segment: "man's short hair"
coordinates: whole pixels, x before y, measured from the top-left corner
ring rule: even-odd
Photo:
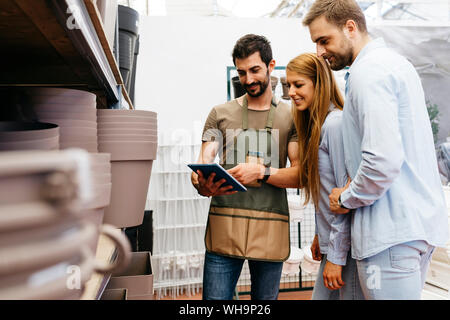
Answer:
[[[259,52],[261,57],[262,61],[268,66],[271,60],[273,59],[271,46],[269,41],[263,36],[252,34],[247,34],[239,39],[236,43],[233,50],[232,54],[233,62],[236,66],[236,59],[244,59],[248,57],[256,52]]]
[[[363,33],[367,33],[367,28],[365,16],[363,12],[355,0],[316,0],[312,5],[303,21],[303,26],[308,26],[316,19],[324,15],[328,22],[342,28],[348,20],[353,20],[357,25],[359,30]]]

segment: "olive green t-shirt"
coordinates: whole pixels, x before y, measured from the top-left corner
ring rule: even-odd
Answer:
[[[224,163],[228,147],[234,144],[234,136],[237,136],[242,130],[242,107],[236,99],[234,99],[224,104],[216,106],[212,109],[205,123],[202,136],[202,142],[218,141],[223,144],[221,156],[221,163]],[[297,142],[298,139],[291,111],[291,106],[283,102],[278,102],[273,120],[272,132],[277,131],[277,134],[273,134],[272,136],[278,137],[279,168],[285,168],[287,159],[288,142]],[[261,111],[248,109],[248,127],[257,130],[265,128],[270,110]]]

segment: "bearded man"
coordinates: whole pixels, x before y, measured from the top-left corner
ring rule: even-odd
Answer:
[[[214,181],[214,173],[206,179],[200,170],[192,175],[192,182],[202,196],[212,196],[205,238],[206,249],[203,280],[203,299],[231,300],[245,260],[248,260],[251,277],[251,298],[258,300],[272,300],[277,299],[283,263],[289,257],[290,251],[289,226],[289,212],[285,187],[296,188],[298,184],[298,153],[297,138],[290,105],[275,100],[271,90],[270,75],[275,66],[269,41],[263,36],[249,34],[238,40],[234,48],[232,55],[241,83],[247,92],[243,96],[213,108],[209,115],[204,127],[201,152],[198,163],[212,163],[218,153],[223,167],[240,182],[247,187],[247,191],[237,193],[230,190],[230,186],[223,185],[224,180]],[[292,167],[285,169],[288,156]]]

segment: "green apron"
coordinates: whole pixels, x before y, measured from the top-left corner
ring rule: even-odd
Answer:
[[[231,195],[212,197],[205,237],[205,244],[207,251],[222,255],[253,260],[268,261],[284,261],[289,257],[290,251],[289,218],[289,212],[286,192],[285,188],[279,188],[263,182],[260,187],[247,187],[247,192],[241,192]],[[222,166],[227,170],[237,165],[238,160],[243,158],[241,153],[250,154],[264,154],[266,164],[271,155],[272,135],[272,127],[274,115],[276,111],[276,103],[272,101],[265,129],[258,132],[255,136],[259,139],[267,139],[267,144],[261,143],[245,144],[245,150],[237,150],[236,145],[240,136],[256,130],[248,128],[248,105],[247,96],[245,96],[242,108],[243,114],[243,130],[234,140],[234,148],[233,148],[235,163],[227,163]],[[265,146],[267,150],[254,150],[255,146],[260,147]],[[272,167],[279,168],[279,163],[272,163]]]

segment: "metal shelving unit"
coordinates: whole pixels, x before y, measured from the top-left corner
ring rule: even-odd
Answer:
[[[0,78],[0,88],[2,92],[8,94],[8,90],[19,87],[40,86],[72,88],[94,92],[97,96],[97,108],[126,109],[133,109],[133,105],[124,86],[118,64],[106,37],[101,18],[94,0],[1,0],[0,5],[0,40],[2,44],[0,52],[1,65]],[[110,275],[105,276],[94,274],[87,284],[83,299],[99,299],[109,280]],[[100,238],[96,257],[103,262],[112,261],[117,253],[112,245]]]
[[[124,87],[117,63],[106,39],[99,13],[92,0],[4,0],[0,2],[2,16],[0,23],[0,39],[2,46],[0,57],[4,62],[0,76],[0,87],[35,86],[67,87],[91,91],[97,94],[99,105],[104,108],[133,108],[132,104]]]

